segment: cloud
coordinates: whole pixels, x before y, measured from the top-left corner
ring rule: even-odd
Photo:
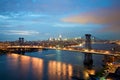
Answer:
[[[26,12],[23,11],[19,12],[11,12],[5,13],[4,11],[4,14],[0,14],[0,18],[5,19],[14,19],[12,20],[17,19],[26,19],[24,18],[29,19],[37,18],[46,17],[50,17],[50,15],[40,13]]]
[[[33,17],[49,17],[49,15],[41,14],[30,14],[26,16]]]
[[[39,33],[40,32],[30,30],[26,31],[28,30],[3,30],[5,31],[0,31],[2,34],[9,35],[22,35],[26,36],[33,35],[38,35]]]
[[[0,15],[0,19],[9,19],[11,17],[8,16]]]
[[[85,26],[80,24],[76,24],[64,23],[56,23],[52,26],[57,27],[62,27],[62,28],[66,27],[64,28],[69,27],[78,27]]]
[[[50,15],[42,14],[33,13],[27,12],[29,13],[23,12],[19,12],[17,13],[11,12],[7,15],[3,14],[0,14],[0,27],[15,27],[16,25],[16,27],[20,25],[28,26],[35,25],[39,25],[43,23],[43,22],[46,18],[50,18]]]
[[[118,32],[120,29],[120,10],[118,9],[111,9],[107,10],[109,9],[105,9],[103,10],[99,10],[92,12],[88,12],[77,15],[68,16],[68,17],[60,19],[64,22],[75,23],[85,24],[89,25],[90,24],[98,24],[103,26],[104,24],[105,27],[103,31],[105,31]]]

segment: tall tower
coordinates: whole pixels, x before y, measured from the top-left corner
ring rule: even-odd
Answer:
[[[92,58],[92,54],[86,53],[85,54],[84,61],[84,65],[87,66],[89,66],[89,68],[92,68],[93,61]],[[86,49],[91,50],[91,34],[85,34],[86,37],[85,46]]]
[[[21,38],[20,36],[19,41],[19,45],[23,45],[24,42],[24,38]]]
[[[91,34],[85,34],[86,38],[85,44],[85,48],[89,50],[91,49]]]

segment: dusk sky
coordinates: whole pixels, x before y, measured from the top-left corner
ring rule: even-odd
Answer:
[[[0,0],[0,39],[1,41],[10,40],[16,40],[20,37],[24,37],[26,41],[27,40],[40,40],[47,39],[51,37],[53,38],[57,37],[61,34],[63,38],[72,38],[77,37],[84,36],[84,34],[89,33],[101,39],[120,39],[120,0]]]

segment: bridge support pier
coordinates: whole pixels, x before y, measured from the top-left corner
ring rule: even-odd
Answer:
[[[91,49],[91,34],[85,34],[86,38],[85,43],[85,48],[89,50]]]
[[[86,53],[85,52],[84,62],[84,66],[86,66],[90,68],[92,68],[93,63],[92,54]],[[86,37],[85,46],[86,49],[91,50],[91,34],[85,34]]]

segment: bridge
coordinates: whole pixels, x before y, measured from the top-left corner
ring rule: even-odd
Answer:
[[[32,50],[37,49],[37,50],[41,49],[39,50],[47,49],[58,50],[71,51],[85,53],[84,56],[84,61],[83,61],[85,68],[87,65],[87,67],[89,71],[88,73],[87,71],[87,74],[93,75],[94,70],[90,71],[92,70],[91,69],[93,68],[93,63],[92,54],[105,55],[104,58],[106,59],[103,61],[105,65],[106,65],[108,61],[112,62],[116,61],[114,60],[116,57],[120,57],[120,52],[116,51],[104,50],[100,50],[92,49],[91,45],[92,41],[91,40],[91,35],[89,34],[84,35],[86,36],[85,44],[85,48],[79,47],[77,47],[81,45],[71,45],[63,47],[50,45],[51,46],[47,46],[33,45],[19,45],[15,46],[15,45],[6,46],[6,50],[10,51],[14,50],[12,51],[18,50],[16,51],[21,51],[21,52],[26,50],[30,50],[28,49]],[[112,71],[114,70],[110,68],[110,70],[108,70],[107,74]],[[114,65],[116,64],[111,64]],[[91,71],[91,73],[90,72]]]
[[[41,49],[39,50],[46,49],[60,50],[71,51],[80,52],[90,54],[96,54],[105,55],[116,56],[120,56],[120,52],[116,51],[102,50],[98,50],[92,49],[91,44],[91,34],[87,34],[85,35],[86,37],[85,44],[85,48],[76,47],[80,45],[74,45],[73,47],[73,45],[65,47],[61,47],[51,46],[46,47],[44,46],[37,46],[31,45],[25,46],[27,45],[23,46],[25,45],[11,46],[7,46],[6,49],[8,50],[12,50],[10,51],[14,50],[12,51],[17,50],[18,50],[22,51],[30,49]]]

